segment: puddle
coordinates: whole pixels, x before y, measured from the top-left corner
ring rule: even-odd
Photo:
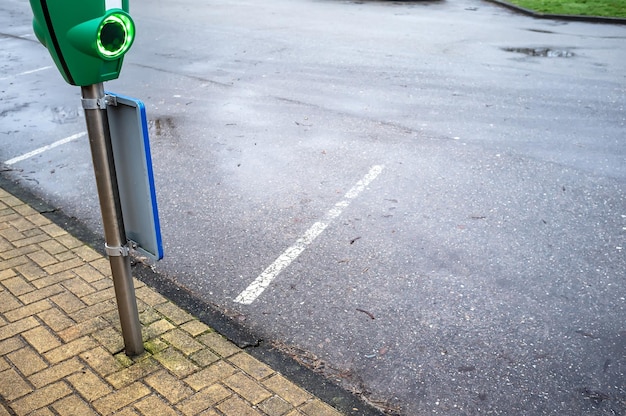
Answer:
[[[521,53],[529,56],[538,57],[548,57],[567,58],[575,56],[575,54],[569,50],[544,47],[538,48],[503,48],[504,51],[510,52]]]

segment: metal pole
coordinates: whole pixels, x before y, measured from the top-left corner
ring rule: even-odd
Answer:
[[[81,87],[82,99],[90,145],[103,223],[105,238],[105,247],[109,258],[124,341],[126,354],[130,356],[138,355],[144,352],[137,305],[132,277],[128,243],[126,239],[122,215],[118,186],[113,157],[103,83]]]

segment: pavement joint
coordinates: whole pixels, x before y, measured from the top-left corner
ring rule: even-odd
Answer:
[[[298,415],[335,416],[341,413],[295,384],[268,365],[254,358],[188,312],[140,281],[135,281],[146,352],[138,357],[128,357],[122,352],[123,344],[108,261],[97,252],[0,187],[0,415],[138,415],[293,416]]]

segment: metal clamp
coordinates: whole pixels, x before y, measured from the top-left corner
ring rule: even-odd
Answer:
[[[82,98],[81,100],[83,109],[88,110],[105,110],[109,106],[117,106],[117,97],[112,95],[106,95],[101,98],[94,98],[88,99]]]
[[[109,257],[129,256],[130,254],[130,248],[127,246],[109,246],[109,245],[105,243],[105,251]]]

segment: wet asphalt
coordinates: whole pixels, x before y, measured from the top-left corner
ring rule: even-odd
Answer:
[[[162,279],[223,313],[248,333],[248,344],[270,346],[288,355],[387,413],[404,415],[533,414],[626,414],[626,197],[626,73],[626,26],[530,18],[489,3],[471,0],[421,2],[301,0],[210,2],[131,2],[138,36],[119,80],[106,84],[108,90],[143,99],[146,103],[166,258],[155,266]],[[85,130],[78,88],[66,85],[32,35],[28,3],[9,0],[0,5],[0,162]],[[7,176],[97,232],[101,229],[88,143],[84,137],[1,169]],[[326,226],[249,306],[233,300],[320,221]],[[377,165],[381,172],[352,199],[345,196]],[[343,200],[339,216],[328,215]]]

